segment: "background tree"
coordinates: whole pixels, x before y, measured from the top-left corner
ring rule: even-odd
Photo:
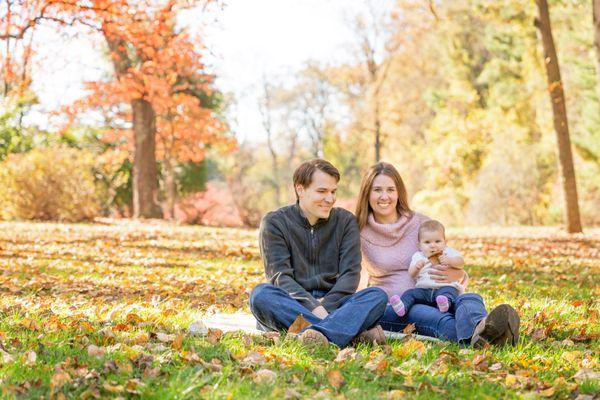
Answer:
[[[398,42],[390,41],[390,12],[389,3],[374,0],[366,3],[367,14],[356,17],[352,22],[355,34],[358,62],[364,71],[363,86],[370,123],[367,130],[373,133],[374,159],[376,163],[381,160],[384,135],[382,124],[382,88],[388,78],[388,73],[394,54],[398,47]]]
[[[213,77],[205,73],[200,52],[199,38],[192,38],[184,31],[175,27],[177,15],[185,5],[173,0],[161,2],[142,2],[112,1],[108,11],[97,7],[82,14],[76,14],[79,21],[98,26],[107,44],[114,69],[114,80],[87,83],[92,95],[76,103],[73,112],[78,113],[91,107],[117,108],[117,120],[131,121],[131,129],[122,129],[128,126],[120,123],[115,132],[130,137],[133,144],[133,216],[138,217],[158,217],[163,215],[158,203],[158,182],[157,159],[163,160],[167,208],[172,217],[176,195],[175,170],[178,162],[198,162],[204,158],[206,148],[215,142],[231,142],[222,135],[225,125],[219,120],[215,109],[218,103],[211,85]]]
[[[546,0],[535,0],[540,15],[536,20],[536,25],[541,33],[543,46],[548,85],[552,105],[554,126],[557,136],[558,147],[563,181],[568,232],[573,233],[582,231],[580,218],[575,174],[570,139],[563,85],[560,74],[560,70],[552,32],[548,5]]]

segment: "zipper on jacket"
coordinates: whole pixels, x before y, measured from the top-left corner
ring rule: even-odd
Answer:
[[[316,265],[315,267],[316,261],[316,244],[314,232],[314,227],[311,226],[310,230],[310,234],[311,240],[310,239],[311,257],[311,266],[313,270],[313,276],[316,275]]]

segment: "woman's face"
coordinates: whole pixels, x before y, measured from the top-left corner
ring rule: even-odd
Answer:
[[[371,188],[369,198],[369,203],[377,221],[388,222],[395,222],[398,217],[396,209],[398,198],[398,192],[395,184],[392,178],[384,174],[380,174],[374,178]]]

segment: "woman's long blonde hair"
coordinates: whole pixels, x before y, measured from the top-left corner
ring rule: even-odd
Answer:
[[[366,226],[369,213],[373,211],[369,203],[369,199],[374,179],[379,175],[384,175],[388,176],[394,181],[398,195],[398,201],[396,206],[396,210],[399,216],[404,215],[409,217],[413,213],[409,207],[406,188],[400,175],[396,169],[392,164],[384,162],[378,162],[372,166],[363,177],[360,190],[355,214],[358,221],[359,227],[361,230]]]

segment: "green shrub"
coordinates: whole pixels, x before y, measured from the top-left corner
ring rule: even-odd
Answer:
[[[39,220],[76,221],[89,220],[99,214],[103,190],[98,188],[93,172],[95,157],[91,152],[65,147],[56,147],[52,148],[38,148],[26,153],[9,155],[0,165],[0,219],[30,219]]]

